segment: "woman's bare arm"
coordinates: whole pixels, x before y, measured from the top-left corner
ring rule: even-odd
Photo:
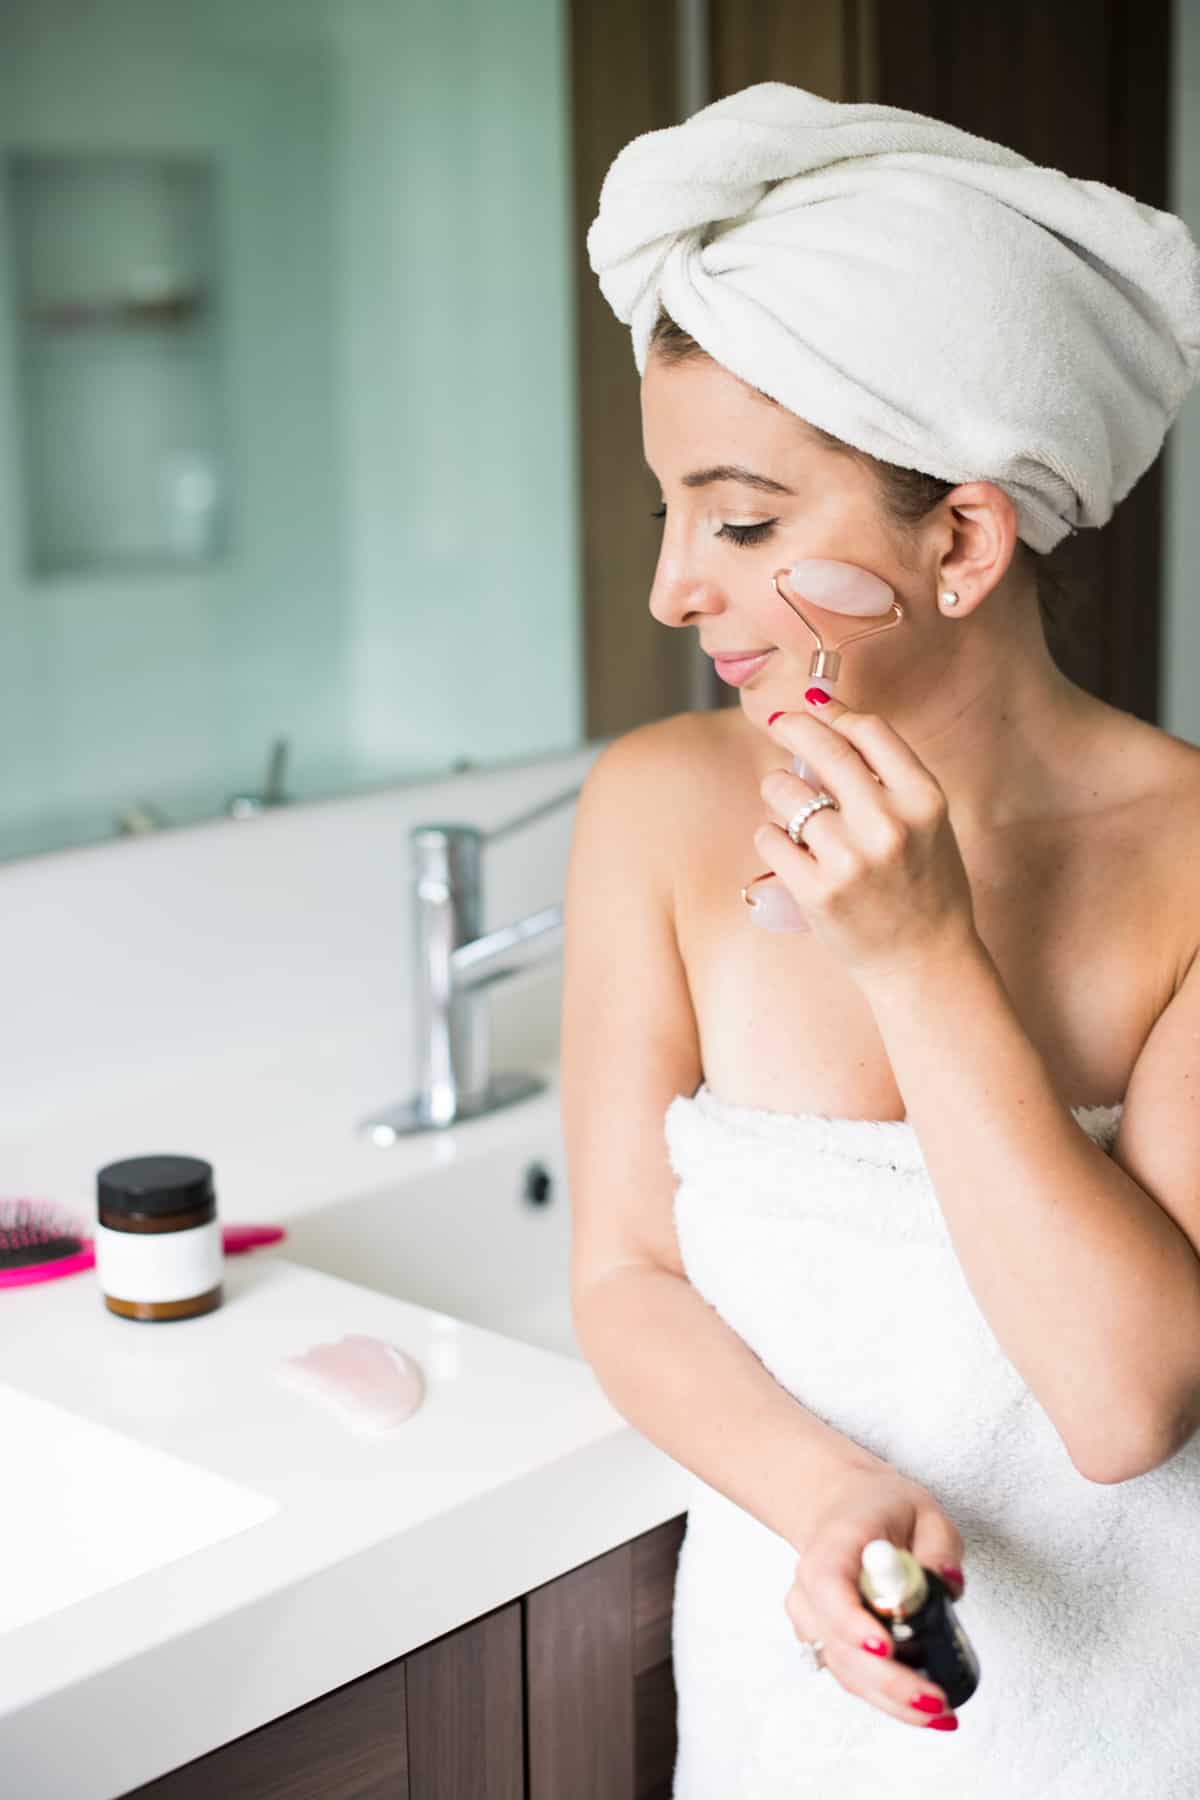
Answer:
[[[891,1467],[803,1407],[772,1377],[752,1351],[683,1276],[649,1264],[628,1264],[587,1287],[575,1301],[574,1318],[579,1344],[613,1406],[648,1439],[799,1550],[826,1477],[849,1464],[882,1470]]]
[[[989,952],[980,942],[892,977],[863,982],[965,1277],[996,1338],[1047,1413],[1080,1473],[1095,1482],[1119,1482],[1149,1472],[1176,1453],[1196,1426],[1200,1405],[1200,1210],[1195,1201],[1200,1145],[1188,1083],[1193,1080],[1200,1023],[1200,965],[1157,1022],[1132,1074],[1120,1131],[1111,1158],[1086,1136],[1061,1102],[1044,1058],[1025,1032]]]
[[[785,1539],[796,1544],[824,1474],[849,1463],[885,1469],[888,1465],[801,1406],[685,1278],[672,1217],[676,1181],[667,1156],[663,1120],[671,1098],[694,1092],[702,1073],[697,1027],[675,933],[663,822],[672,816],[671,784],[693,765],[678,743],[687,718],[644,726],[608,745],[591,769],[580,795],[566,886],[561,1089],[572,1211],[571,1285],[574,1323],[580,1345],[611,1402],[643,1435]]]

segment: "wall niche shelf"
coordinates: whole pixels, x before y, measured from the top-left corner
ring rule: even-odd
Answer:
[[[207,305],[206,296],[199,290],[184,291],[151,299],[129,298],[89,301],[78,300],[44,301],[27,308],[24,316],[30,325],[45,331],[74,331],[99,329],[177,326],[190,324],[203,314]]]
[[[227,454],[217,168],[213,159],[153,155],[20,152],[7,159],[15,313],[18,326],[28,568],[33,576],[125,576],[211,562],[224,554],[228,544]]]

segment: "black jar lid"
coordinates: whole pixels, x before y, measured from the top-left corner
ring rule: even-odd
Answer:
[[[142,1156],[111,1163],[99,1170],[97,1177],[97,1196],[100,1209],[121,1214],[160,1217],[197,1210],[215,1205],[215,1194],[212,1165],[205,1160],[188,1156],[163,1154]]]

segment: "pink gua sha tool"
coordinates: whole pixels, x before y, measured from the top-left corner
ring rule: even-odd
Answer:
[[[349,1430],[372,1436],[387,1434],[404,1422],[422,1405],[426,1390],[424,1372],[416,1359],[397,1346],[370,1334],[348,1333],[339,1340],[320,1343],[301,1353],[287,1357],[274,1370],[277,1380],[306,1394],[338,1416]]]
[[[775,572],[772,578],[773,589],[787,610],[787,621],[778,620],[779,609],[773,607],[776,637],[781,623],[790,637],[792,617],[799,619],[816,643],[809,667],[810,683],[831,694],[840,669],[843,646],[891,628],[906,616],[889,583],[857,565],[832,559],[807,559]],[[753,924],[768,930],[804,933],[812,929],[788,891],[773,871],[766,871],[740,889]],[[879,617],[883,621],[842,639],[836,648],[826,649],[816,628],[780,585],[781,577],[817,609],[852,617]],[[803,759],[795,755],[791,765],[793,772],[820,790],[820,780],[810,773]]]

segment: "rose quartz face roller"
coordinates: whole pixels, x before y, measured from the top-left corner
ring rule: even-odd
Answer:
[[[829,559],[807,559],[775,572],[771,582],[782,607],[772,607],[775,635],[785,642],[792,632],[792,619],[799,619],[817,645],[810,659],[809,682],[832,695],[841,664],[841,652],[845,645],[894,627],[906,616],[889,583],[855,564]],[[801,933],[811,929],[790,894],[772,871],[766,871],[741,889],[742,899],[750,910],[751,922],[765,929]],[[797,592],[816,609],[855,618],[879,618],[881,622],[842,638],[836,648],[826,648],[816,628],[805,615],[794,596]],[[792,771],[819,789],[819,779],[809,771],[802,757],[792,757]]]

